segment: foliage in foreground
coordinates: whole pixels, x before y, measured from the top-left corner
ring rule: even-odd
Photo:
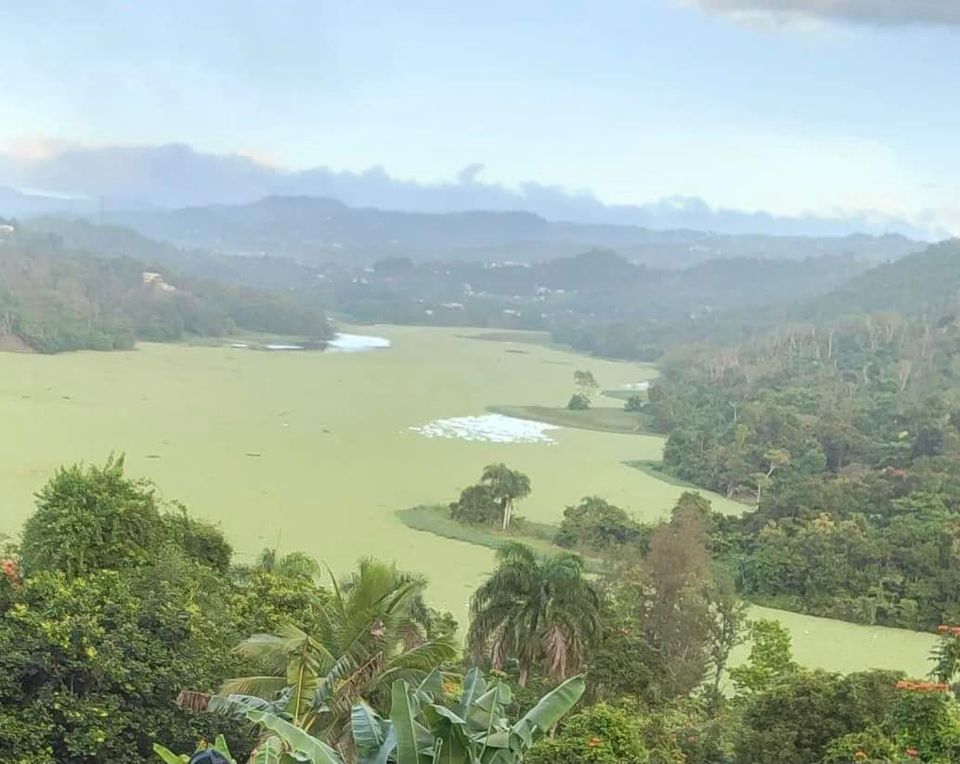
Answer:
[[[514,764],[573,708],[584,692],[584,680],[579,677],[569,679],[546,694],[516,722],[511,723],[506,716],[506,707],[511,701],[510,689],[500,681],[487,682],[477,669],[471,669],[463,678],[458,692],[446,693],[443,675],[434,671],[415,687],[400,678],[390,688],[389,716],[384,718],[363,701],[355,703],[350,711],[352,750],[358,764],[418,764],[425,761],[444,762],[451,764]],[[250,708],[245,716],[261,728],[261,739],[252,758],[253,764],[341,764],[345,760],[338,751],[277,714]],[[187,760],[158,745],[155,752],[168,764]],[[220,739],[215,748],[224,753],[226,743]]]
[[[508,543],[497,552],[498,567],[490,577],[473,595],[470,606],[471,622],[467,639],[474,660],[489,662],[495,669],[503,669],[508,659],[516,660],[518,666],[520,686],[524,686],[531,671],[541,666],[547,675],[559,680],[579,671],[585,661],[588,650],[598,641],[600,632],[600,598],[594,586],[585,578],[582,557],[567,553],[541,557],[522,544]]]
[[[245,710],[251,707],[282,715],[298,728],[336,744],[347,732],[351,707],[359,700],[385,705],[391,684],[398,679],[417,683],[457,655],[451,630],[427,608],[422,599],[425,579],[400,573],[395,566],[365,559],[354,575],[333,582],[331,595],[319,606],[312,621],[300,628],[291,621],[283,624],[275,634],[255,634],[238,645],[235,653],[260,673],[225,681],[210,710]]]
[[[950,688],[960,666],[960,628],[942,624],[932,680],[907,679],[892,671],[868,671],[845,675],[803,669],[792,659],[788,635],[776,622],[744,623],[743,607],[710,554],[721,534],[703,498],[684,493],[668,520],[651,529],[642,543],[624,545],[599,579],[586,578],[579,557],[566,553],[543,558],[516,544],[501,550],[500,564],[474,598],[470,635],[476,661],[497,668],[495,681],[463,669],[449,638],[457,627],[423,602],[423,580],[372,560],[326,589],[316,584],[317,565],[304,556],[267,550],[253,566],[235,566],[222,535],[163,502],[150,484],[126,478],[121,459],[101,467],[62,469],[38,495],[38,519],[28,526],[29,555],[0,565],[0,760],[29,764],[95,764],[146,758],[158,739],[180,752],[223,732],[215,748],[243,763],[255,748],[257,764],[300,761],[424,762],[436,758],[458,762],[561,762],[711,764],[906,761],[951,764],[960,758],[960,708]],[[572,688],[589,702],[566,721],[547,707]],[[726,671],[730,650],[748,635],[752,643],[746,663]],[[733,682],[733,697],[725,696],[720,685],[727,674]],[[587,676],[562,683],[565,676],[583,666]],[[184,761],[163,749],[167,761]]]

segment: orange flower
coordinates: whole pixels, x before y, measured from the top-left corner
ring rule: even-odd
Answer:
[[[917,749],[913,747],[908,747],[905,752],[908,757],[912,758],[916,758],[919,753]]]
[[[596,748],[600,745],[602,741],[597,737],[592,737],[588,742],[588,746],[592,748]]]
[[[868,757],[867,753],[862,750],[859,750],[854,753],[854,758],[858,760],[864,760]]]
[[[901,680],[895,684],[896,689],[918,692],[942,692],[949,689],[948,683],[940,683],[925,681]]]

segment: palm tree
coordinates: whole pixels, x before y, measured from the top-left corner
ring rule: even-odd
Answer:
[[[502,463],[496,463],[485,466],[481,478],[481,484],[488,485],[495,500],[500,506],[502,519],[502,529],[506,530],[511,522],[514,502],[527,497],[531,491],[531,484],[528,476],[516,470],[512,470]]]
[[[499,549],[497,555],[498,567],[490,577],[473,595],[470,605],[471,622],[468,634],[468,646],[476,661],[488,660],[494,668],[501,669],[508,657],[518,661],[520,686],[525,686],[531,668],[542,660],[546,670],[554,679],[561,680],[582,666],[586,649],[597,641],[600,631],[600,599],[593,585],[585,578],[582,558],[570,552],[541,557],[521,543],[508,543]]]
[[[281,556],[276,548],[265,547],[261,552],[254,565],[254,569],[275,574],[284,578],[297,578],[316,579],[321,575],[322,569],[319,563],[307,554],[300,552],[291,552]]]
[[[251,707],[282,713],[297,727],[335,742],[341,738],[348,724],[351,705],[362,699],[374,705],[383,703],[393,680],[420,681],[434,669],[456,656],[456,646],[451,636],[432,638],[425,629],[422,595],[426,580],[399,572],[395,566],[372,560],[363,560],[355,573],[339,582],[332,580],[332,596],[320,606],[320,617],[304,629],[289,623],[273,634],[255,634],[238,646],[237,653],[261,669],[263,674],[228,680],[220,690],[221,698],[210,705],[210,710],[239,710]]]

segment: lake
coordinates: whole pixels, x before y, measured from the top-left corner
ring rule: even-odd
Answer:
[[[470,339],[471,331],[377,326],[353,331],[389,342],[376,352],[250,352],[246,348],[143,344],[134,352],[45,355],[0,354],[0,530],[14,534],[31,511],[33,495],[61,463],[103,461],[111,452],[127,454],[128,473],[154,479],[166,498],[183,500],[195,515],[219,523],[242,559],[251,559],[266,545],[305,551],[343,572],[367,554],[389,559],[430,577],[430,601],[452,611],[463,623],[468,596],[492,565],[492,550],[407,529],[394,514],[399,508],[452,501],[489,463],[502,461],[531,475],[533,495],[518,506],[518,513],[537,521],[558,522],[565,507],[588,495],[599,495],[647,520],[665,515],[683,490],[624,463],[661,457],[662,438],[555,427],[541,431],[544,438],[462,437],[449,429],[477,432],[470,419],[487,417],[487,405],[564,406],[573,390],[573,370],[590,370],[603,388],[623,388],[657,376],[653,367],[588,358],[541,345],[511,343]],[[914,667],[932,640],[929,636],[825,622],[851,634],[844,660],[850,667],[874,660]],[[798,654],[833,668],[840,654],[833,646],[818,656],[817,624],[793,627]],[[737,504],[712,496],[720,510],[737,511]]]

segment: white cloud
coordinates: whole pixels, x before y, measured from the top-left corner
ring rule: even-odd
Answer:
[[[960,1],[956,0],[693,0],[695,4],[712,11],[740,16],[748,19],[765,16],[787,21],[807,19],[831,19],[878,25],[897,25],[916,24],[939,25],[960,25]]]

